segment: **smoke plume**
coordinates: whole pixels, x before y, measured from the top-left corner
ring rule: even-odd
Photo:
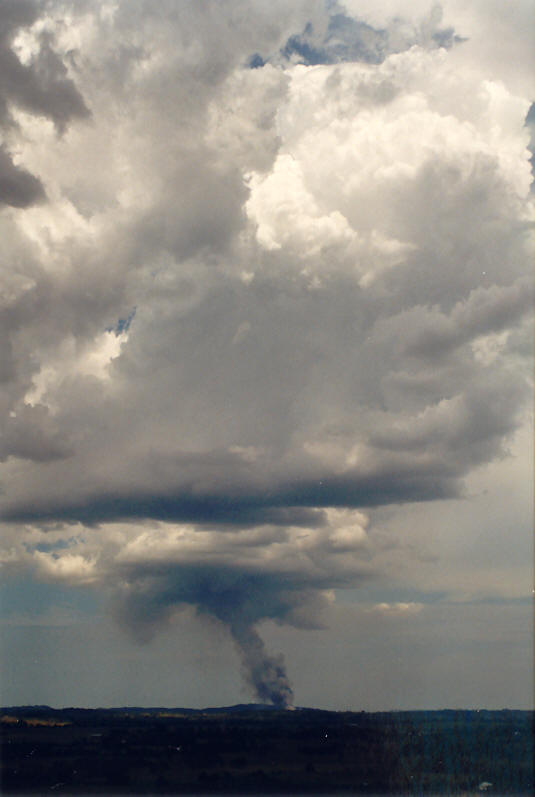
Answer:
[[[325,598],[321,600],[320,584],[309,584],[305,589],[301,579],[301,589],[296,585],[289,586],[278,574],[258,573],[245,573],[235,566],[191,565],[178,561],[150,562],[146,556],[141,555],[135,562],[123,562],[112,564],[108,553],[108,580],[112,574],[123,584],[122,589],[114,589],[115,612],[121,625],[139,641],[146,642],[184,606],[193,606],[200,617],[214,618],[227,629],[234,642],[241,659],[244,679],[258,700],[283,708],[293,704],[293,695],[282,655],[269,653],[257,629],[259,622],[267,619],[303,627],[318,627],[318,620],[327,602]]]
[[[255,629],[251,626],[235,623],[229,628],[241,655],[246,679],[261,702],[269,702],[280,708],[285,708],[293,703],[293,692],[286,673],[282,655],[272,655],[267,652],[263,641]]]

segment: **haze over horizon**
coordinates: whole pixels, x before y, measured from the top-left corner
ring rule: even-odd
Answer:
[[[533,312],[535,80],[533,0],[446,0],[440,3],[360,0],[205,0],[0,0],[0,561],[4,578],[0,591],[0,699],[3,705],[204,706],[255,702],[359,710],[533,707]]]

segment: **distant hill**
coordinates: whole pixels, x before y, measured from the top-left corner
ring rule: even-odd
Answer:
[[[150,707],[128,706],[87,708],[69,707],[56,708],[46,705],[31,705],[0,707],[0,712],[7,712],[20,714],[21,716],[36,713],[41,714],[55,712],[87,712],[96,711],[101,712],[139,714],[178,713],[185,715],[199,715],[228,713],[229,714],[246,712],[281,711],[287,711],[271,704],[255,703],[247,703],[228,706],[198,708],[170,707],[156,706]],[[318,709],[305,709],[301,708],[295,709],[290,710],[309,710],[314,711]]]

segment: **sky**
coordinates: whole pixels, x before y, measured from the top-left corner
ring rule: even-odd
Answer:
[[[157,0],[0,0],[0,652],[2,705],[205,707],[255,701],[354,710],[533,707],[533,308],[535,92],[534,0],[445,0],[440,4],[394,0]]]

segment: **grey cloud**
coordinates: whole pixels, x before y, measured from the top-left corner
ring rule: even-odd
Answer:
[[[68,465],[59,463],[26,485],[32,492],[32,506],[13,492],[1,511],[6,519],[77,520],[90,524],[130,518],[244,525],[258,523],[310,523],[316,507],[340,506],[361,507],[438,499],[459,494],[460,480],[472,466],[501,452],[501,438],[512,430],[526,394],[522,375],[508,375],[504,392],[504,374],[498,360],[491,378],[464,353],[441,368],[406,350],[407,334],[428,341],[437,316],[464,339],[512,324],[529,306],[529,294],[523,281],[507,288],[479,289],[453,308],[449,316],[417,307],[408,314],[375,320],[378,304],[345,280],[332,278],[323,291],[315,292],[282,277],[256,279],[249,285],[230,277],[216,277],[213,285],[179,311],[172,290],[156,317],[140,308],[129,330],[129,339],[110,371],[118,392],[113,399],[102,394],[97,380],[65,380],[57,419],[68,438],[78,439],[78,456],[86,476],[82,485]],[[406,407],[400,415],[391,404],[391,385],[411,367],[413,384],[426,386],[419,396],[396,382]],[[301,447],[309,438],[338,451],[334,462],[326,461]],[[344,465],[342,461],[355,440],[367,446],[363,465]],[[441,413],[432,407],[448,396],[451,408]],[[403,458],[387,460],[385,450],[405,452]],[[247,335],[236,336],[247,319]],[[427,406],[426,420],[414,417]],[[157,443],[175,454],[154,450]],[[102,420],[112,416],[113,428]]]
[[[77,342],[78,353],[82,353],[89,340],[109,323],[116,320],[115,312],[121,303],[123,276],[102,264],[96,263],[89,252],[80,252],[78,266],[84,263],[86,288],[80,292],[80,275],[71,271],[54,280],[36,259],[36,249],[6,235],[6,258],[12,258],[20,263],[11,292],[8,287],[12,276],[7,270],[1,275],[5,289],[4,306],[0,308],[0,327],[3,333],[0,345],[3,354],[0,369],[0,379],[5,390],[6,410],[25,418],[26,411],[24,396],[32,386],[32,380],[39,375],[42,359],[71,334]]]
[[[312,16],[321,25],[327,16],[322,0],[299,0],[291,4],[278,0],[270,3],[258,2],[252,5],[244,0],[237,0],[224,6],[214,0],[209,0],[202,5],[161,2],[156,6],[148,0],[133,0],[127,5],[119,4],[115,11],[111,29],[114,45],[118,37],[123,45],[122,53],[128,52],[135,60],[150,61],[156,40],[167,52],[174,74],[166,78],[160,73],[153,84],[154,77],[149,69],[146,78],[138,79],[132,87],[137,93],[152,89],[159,95],[162,91],[180,101],[181,124],[187,126],[193,121],[187,116],[191,112],[195,118],[202,111],[205,101],[215,93],[232,70],[241,64],[252,50],[277,50],[294,30],[300,30]],[[107,65],[107,72],[113,72],[118,53],[109,51],[105,57],[112,59]],[[196,91],[193,95],[189,88],[196,85]],[[93,3],[88,1],[87,6],[92,9]],[[180,81],[175,80],[176,74],[180,74]],[[170,115],[176,110],[169,108]]]
[[[28,64],[22,64],[12,48],[12,41],[18,29],[32,24],[39,17],[42,7],[37,4],[27,3],[2,3],[0,11],[4,29],[0,50],[0,95],[1,121],[5,124],[12,124],[9,111],[10,103],[31,113],[45,116],[53,121],[59,130],[64,130],[70,119],[89,117],[89,112],[81,95],[72,80],[68,77],[67,70],[62,60],[54,50],[51,36],[45,33],[41,34],[39,51]]]
[[[464,37],[458,35],[452,27],[442,27],[443,15],[443,7],[439,2],[431,6],[427,15],[422,18],[419,25],[419,35],[422,43],[431,46],[436,46],[448,49],[456,45],[468,40]]]
[[[507,341],[507,352],[513,357],[519,358],[523,361],[532,361],[534,353],[533,316],[528,316],[524,321],[524,323],[513,329],[508,336]]]
[[[112,493],[105,489],[84,491],[84,497],[66,494],[58,501],[51,497],[39,498],[35,492],[31,507],[14,499],[7,500],[0,516],[7,520],[21,522],[78,521],[88,525],[132,519],[145,520],[150,518],[164,521],[241,526],[251,526],[267,523],[288,526],[315,526],[323,523],[320,507],[368,507],[388,504],[442,499],[458,495],[460,487],[459,477],[468,469],[464,460],[444,462],[442,456],[429,456],[379,461],[374,467],[354,468],[335,474],[306,461],[300,464],[305,473],[299,476],[288,473],[261,477],[259,486],[240,468],[229,472],[230,458],[223,475],[224,462],[211,456],[199,457],[192,473],[193,484],[180,478],[187,460],[176,459],[171,472],[169,462],[153,460],[152,467],[156,466],[159,478],[171,483],[165,491],[156,481],[146,493],[146,484],[149,471],[143,469],[145,480],[126,492],[118,484]],[[374,446],[396,448],[396,440],[378,435],[371,438]],[[421,435],[419,440],[402,447],[409,449],[432,443],[432,431]],[[454,427],[451,445],[453,449],[459,436]],[[489,420],[490,434],[494,432],[490,423],[496,416],[491,415]],[[315,470],[314,475],[305,475],[307,470]]]
[[[16,414],[14,413],[6,419],[0,441],[0,461],[5,460],[10,456],[39,462],[45,462],[63,458],[72,452],[67,442],[56,427],[54,421],[50,416],[48,408],[42,405],[23,405]]]
[[[17,106],[28,112],[52,119],[59,130],[64,130],[70,119],[87,117],[89,112],[80,94],[67,74],[67,70],[61,59],[54,50],[51,35],[41,34],[39,51],[29,64],[23,64],[12,49],[13,39],[18,31],[33,24],[38,18],[44,6],[33,2],[7,0],[0,5],[0,124],[9,131],[15,124],[11,111],[11,106]],[[24,208],[44,200],[46,195],[41,181],[21,166],[16,166],[3,145],[0,149],[0,203],[17,208]]]
[[[415,238],[416,229],[427,231],[422,246],[397,268],[385,273],[382,280],[388,291],[407,305],[436,305],[447,312],[468,293],[481,285],[507,285],[526,276],[526,240],[518,218],[517,199],[508,191],[497,157],[475,152],[464,156],[470,165],[469,177],[465,173],[466,165],[433,158],[425,161],[419,169],[410,192],[398,191],[398,186],[393,185],[392,207],[405,202],[412,212],[405,214],[401,223],[387,219],[387,227],[402,240]],[[456,278],[451,280],[451,267],[455,268]]]
[[[535,172],[534,168],[535,164],[535,102],[532,102],[525,120],[525,125],[529,131],[530,137],[529,151],[531,152],[530,162],[532,166],[532,172]],[[532,183],[532,191],[534,188],[534,183]]]
[[[218,250],[222,254],[232,239],[245,224],[242,206],[247,194],[241,174],[232,168],[224,170],[210,164],[211,152],[201,147],[191,152],[191,162],[181,163],[174,174],[169,175],[168,196],[162,197],[162,203],[150,208],[150,212],[140,218],[136,226],[134,244],[140,257],[147,251],[152,257],[158,249],[165,250],[180,260],[193,256],[200,249]]]
[[[10,155],[0,146],[0,204],[7,205],[18,208],[24,208],[45,200],[45,191],[39,179],[24,169],[15,166]]]
[[[445,461],[465,472],[476,465],[492,459],[504,452],[502,440],[516,428],[528,391],[525,381],[502,382],[485,375],[468,386],[463,396],[439,403],[435,408],[429,408],[417,418],[408,423],[401,421],[396,424],[390,424],[383,430],[372,435],[371,444],[394,451],[416,451],[424,448],[433,459]]]
[[[488,288],[479,288],[472,291],[466,301],[455,305],[450,315],[445,315],[437,310],[430,312],[425,325],[416,331],[409,332],[404,345],[407,353],[427,357],[437,357],[447,353],[480,335],[498,332],[512,325],[525,314],[533,309],[533,281],[529,278],[519,280],[511,286],[504,287],[492,286]],[[409,329],[413,325],[408,323]]]
[[[176,494],[171,496],[154,491],[149,494],[115,492],[113,496],[94,494],[82,501],[62,500],[61,505],[52,502],[42,503],[38,500],[32,508],[19,506],[8,508],[1,515],[4,519],[20,522],[33,522],[46,524],[52,519],[70,522],[80,522],[88,526],[124,520],[136,520],[143,521],[150,519],[171,522],[190,522],[223,526],[248,527],[266,523],[281,525],[304,526],[310,527],[318,522],[318,512],[314,510],[303,510],[298,507],[280,508],[277,504],[277,496],[274,496],[274,506],[266,506],[259,496],[225,496],[206,494],[201,497],[193,496],[177,487]]]
[[[2,29],[2,38],[7,40],[11,36],[13,31],[22,25],[26,26],[34,22],[37,16],[38,10],[37,3],[33,0],[3,0],[2,5],[2,18],[3,22]]]

